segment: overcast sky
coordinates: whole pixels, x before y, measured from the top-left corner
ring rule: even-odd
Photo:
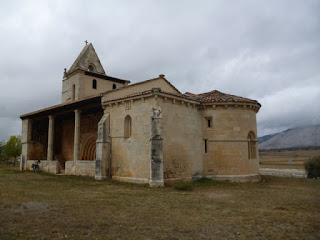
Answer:
[[[92,43],[107,74],[113,76],[129,80],[133,83],[156,77],[160,74],[165,74],[167,79],[182,92],[200,93],[216,89],[223,92],[259,100],[262,106],[257,116],[259,136],[285,130],[296,126],[320,124],[320,1],[304,0],[277,0],[259,1],[231,0],[189,1],[185,0],[105,1],[11,1],[2,1],[0,11],[0,32],[1,36],[0,55],[0,140],[7,140],[9,136],[21,134],[21,122],[19,115],[53,105],[61,103],[61,93],[63,69],[70,67],[84,46],[85,39]]]

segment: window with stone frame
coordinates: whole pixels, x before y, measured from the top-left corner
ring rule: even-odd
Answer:
[[[248,158],[251,159],[256,159],[257,157],[257,147],[256,138],[254,132],[250,131],[248,134],[247,138],[248,140]]]
[[[212,128],[212,117],[210,116],[206,116],[205,119],[206,128]]]
[[[130,116],[128,115],[127,115],[124,120],[124,138],[126,139],[131,137],[132,133],[132,120]]]

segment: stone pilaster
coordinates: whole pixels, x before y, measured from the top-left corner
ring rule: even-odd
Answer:
[[[111,145],[110,136],[110,117],[109,113],[105,114],[104,114],[98,124],[98,138],[96,142],[96,151],[95,172],[95,179],[98,180],[106,179],[107,177],[111,178],[111,158],[110,149]],[[107,168],[108,170],[108,175],[107,172]]]
[[[81,110],[77,109],[73,111],[75,112],[75,117],[74,134],[74,166],[76,165],[76,161],[80,160],[79,159],[80,147],[80,124],[81,114]]]
[[[47,156],[47,161],[52,161],[53,159],[53,153],[54,137],[54,117],[53,115],[49,115],[48,133],[48,139]]]
[[[162,108],[158,107],[156,108],[152,108],[151,113],[151,154],[150,159],[151,163],[150,168],[150,186],[159,187],[160,187],[164,186],[163,173],[163,161],[162,134],[162,114],[161,109]]]

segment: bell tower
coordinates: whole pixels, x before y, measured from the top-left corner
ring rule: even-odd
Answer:
[[[103,91],[109,90],[102,86],[106,84],[100,84],[100,90],[97,91],[99,85],[98,83],[99,79],[107,77],[105,73],[104,69],[92,44],[86,41],[86,45],[81,52],[68,71],[65,68],[62,84],[62,102],[69,102],[76,101],[88,96],[98,94]],[[94,75],[96,79],[91,79],[90,75]],[[88,91],[89,88],[94,90]]]
[[[131,82],[126,80],[116,78],[106,75],[104,69],[92,44],[87,42],[85,46],[75,61],[72,65],[69,70],[65,69],[62,84],[62,103],[75,101],[80,100],[83,98],[98,95],[103,92],[109,91],[115,89],[128,85]]]

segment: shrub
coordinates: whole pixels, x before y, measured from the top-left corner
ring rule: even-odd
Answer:
[[[313,177],[317,178],[320,177],[320,156],[316,156],[316,157],[311,158],[304,162],[304,167],[308,175],[308,178],[312,178]]]

